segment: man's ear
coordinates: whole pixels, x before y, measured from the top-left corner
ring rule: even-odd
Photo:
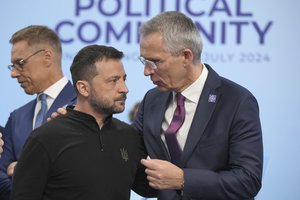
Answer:
[[[49,49],[46,49],[44,53],[44,61],[46,64],[46,66],[51,66],[52,63],[54,58],[53,51]]]
[[[190,49],[186,48],[184,49],[183,49],[181,54],[183,57],[183,62],[184,66],[186,66],[190,65],[193,61],[194,57],[193,53]]]
[[[80,95],[85,96],[83,97],[88,97],[90,94],[90,86],[88,82],[84,80],[78,80],[76,83],[76,87]]]

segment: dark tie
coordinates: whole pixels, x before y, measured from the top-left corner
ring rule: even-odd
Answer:
[[[182,125],[184,121],[185,117],[185,111],[184,104],[185,98],[182,94],[178,93],[176,94],[177,102],[177,106],[175,111],[170,125],[166,131],[165,130],[165,135],[166,141],[169,151],[171,158],[172,163],[176,164],[178,166],[182,165],[181,164],[181,155],[182,151],[180,148],[178,141],[177,142],[176,134],[178,130]]]
[[[36,128],[42,125],[43,122],[46,114],[47,112],[47,104],[46,99],[47,95],[43,93],[41,94],[40,94],[38,98],[40,99],[41,103],[41,107],[36,117],[35,125],[35,129]]]

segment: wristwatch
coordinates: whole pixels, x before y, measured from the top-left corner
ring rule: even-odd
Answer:
[[[184,179],[181,184],[181,186],[180,190],[183,190],[184,186]]]

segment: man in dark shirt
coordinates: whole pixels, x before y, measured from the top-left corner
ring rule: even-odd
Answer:
[[[112,200],[129,199],[131,189],[143,196],[154,196],[156,192],[149,187],[144,170],[139,162],[146,155],[140,135],[129,125],[111,116],[124,111],[128,89],[125,83],[126,75],[121,60],[123,53],[111,47],[92,45],[84,48],[76,55],[71,66],[72,77],[77,96],[77,104],[73,109],[69,108],[67,114],[59,117],[33,131],[25,146],[15,170],[11,200],[29,199],[33,200],[48,199],[68,199],[73,200],[80,199],[97,200],[101,199]]]

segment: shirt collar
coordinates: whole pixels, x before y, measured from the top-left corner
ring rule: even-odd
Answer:
[[[208,71],[205,65],[203,63],[203,68],[202,72],[196,81],[194,82],[187,88],[182,92],[181,93],[184,97],[192,102],[197,104],[199,100],[201,94],[204,87],[204,85],[208,75]]]
[[[47,94],[47,96],[53,99],[57,99],[56,98],[63,89],[68,82],[68,80],[65,76],[63,77],[58,81],[52,85],[44,91],[42,92],[46,94]]]

